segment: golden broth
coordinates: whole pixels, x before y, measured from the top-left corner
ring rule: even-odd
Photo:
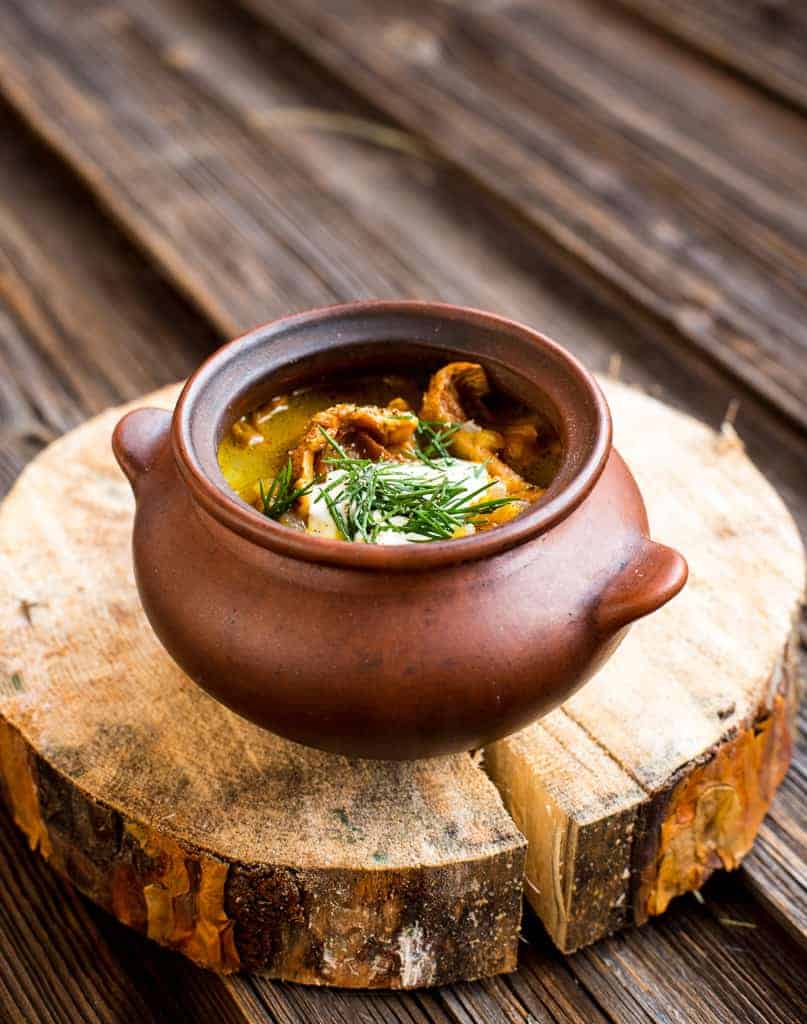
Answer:
[[[219,447],[218,460],[223,475],[229,486],[248,502],[253,502],[257,496],[257,482],[272,480],[287,462],[289,452],[296,446],[313,415],[336,404],[349,403],[384,407],[396,398],[402,398],[416,411],[419,407],[426,381],[399,375],[361,377],[338,381],[332,386],[318,385],[290,393],[287,397],[287,408],[274,412],[266,419],[259,421],[254,411],[242,419],[251,423],[263,436],[265,443],[245,446],[231,430],[226,433]]]

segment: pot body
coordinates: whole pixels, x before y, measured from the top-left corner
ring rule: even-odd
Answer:
[[[131,413],[118,424],[112,441],[115,453],[135,492],[134,563],[143,608],[165,648],[194,681],[238,713],[292,740],[352,756],[403,760],[475,748],[525,726],[569,697],[613,650],[630,622],[662,605],[683,586],[688,571],[681,555],[649,539],[645,510],[635,482],[611,444],[610,413],[597,383],[568,351],[529,327],[482,311],[433,303],[370,301],[302,313],[257,328],[216,351],[189,380],[173,415],[149,408]],[[442,365],[456,358],[481,362],[495,387],[546,414],[558,432],[564,458],[541,501],[508,523],[473,537],[414,545],[381,546],[310,537],[268,520],[229,490],[217,464],[218,442],[236,418],[270,396],[345,370]]]
[[[630,621],[663,603],[683,585],[686,569],[680,555],[647,539],[647,521],[640,493],[623,460],[613,450],[598,481],[584,501],[561,523],[531,540],[484,559],[420,571],[370,571],[295,559],[258,545],[227,528],[196,502],[178,470],[169,442],[167,414],[153,424],[153,457],[137,478],[134,556],[137,583],[145,613],[168,652],[194,681],[244,717],[300,743],[353,756],[402,760],[476,748],[522,727],[567,699],[615,648]]]

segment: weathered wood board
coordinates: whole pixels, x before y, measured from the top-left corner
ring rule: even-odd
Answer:
[[[365,98],[507,204],[536,231],[545,246],[575,273],[665,326],[670,336],[703,352],[805,427],[804,280],[795,272],[807,253],[803,199],[806,122],[750,88],[746,89],[604,4],[586,0],[462,4],[423,0],[415,6],[395,0],[242,0],[257,16],[268,21]],[[724,116],[729,95],[734,116]]]
[[[111,410],[54,443],[26,469],[0,511],[0,633],[0,775],[16,821],[39,851],[76,885],[127,924],[217,970],[258,969],[289,980],[354,987],[409,987],[487,975],[515,967],[525,845],[491,783],[467,755],[404,764],[351,761],[283,741],[235,716],[188,681],[160,648],[139,607],[130,565],[131,496],[110,454],[109,436],[121,410]],[[177,390],[166,389],[146,401],[170,406]]]
[[[621,926],[664,911],[673,896],[699,887],[716,867],[735,868],[750,846],[790,759],[796,679],[794,630],[804,588],[804,555],[797,529],[781,500],[751,463],[730,425],[720,435],[649,397],[613,382],[604,381],[615,422],[615,441],[637,477],[648,507],[653,535],[685,552],[691,570],[687,587],[667,608],[634,626],[617,653],[592,682],[548,718],[487,750],[486,763],[517,823],[528,838],[526,895],[559,947],[569,952]]]
[[[796,0],[760,0],[754,3],[735,3],[725,0],[615,0],[622,6],[709,57],[720,62],[755,81],[762,89],[777,93],[796,106],[807,108],[807,76],[804,71],[807,60],[807,8]]]

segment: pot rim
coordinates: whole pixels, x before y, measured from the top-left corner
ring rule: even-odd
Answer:
[[[182,476],[199,505],[223,525],[256,545],[295,559],[356,569],[417,571],[479,559],[503,552],[550,530],[577,508],[594,487],[604,468],[611,449],[612,426],[609,408],[598,383],[575,356],[547,336],[514,320],[470,307],[419,300],[367,300],[323,307],[265,322],[220,347],[208,357],[186,382],[174,412],[171,432],[174,457]],[[206,473],[194,444],[193,424],[209,382],[228,371],[246,345],[290,328],[325,324],[360,315],[425,317],[464,322],[498,332],[532,345],[562,364],[595,413],[593,438],[573,438],[565,451],[556,479],[573,460],[580,463],[570,479],[554,495],[550,484],[548,500],[541,499],[533,508],[496,529],[464,538],[410,545],[363,545],[308,535],[273,522],[230,490],[221,472]],[[268,364],[263,377],[269,376],[283,364]],[[231,391],[236,391],[237,379],[233,374]]]

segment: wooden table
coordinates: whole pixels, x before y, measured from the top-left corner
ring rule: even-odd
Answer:
[[[0,188],[0,488],[4,491],[42,445],[98,410],[184,376],[224,337],[284,312],[364,296],[438,297],[500,311],[546,329],[599,371],[608,370],[717,426],[731,403],[749,452],[785,497],[804,534],[807,530],[807,91],[807,33],[796,3],[732,5],[716,0],[531,3],[362,0],[243,0],[229,4],[188,0],[6,0],[0,9]],[[78,895],[28,850],[4,811],[0,844],[0,1018],[11,1021],[223,1021],[580,1022],[801,1021],[807,989],[804,802],[807,747],[803,742],[753,851],[737,874],[713,878],[698,899],[683,896],[660,918],[565,958],[556,952],[528,912],[518,973],[489,981],[403,995],[312,990],[246,976],[217,978],[125,929]],[[59,516],[59,480],[53,480],[53,515]]]

